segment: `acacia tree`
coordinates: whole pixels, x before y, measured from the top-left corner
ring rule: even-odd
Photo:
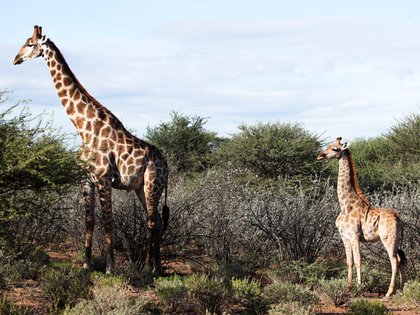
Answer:
[[[169,122],[164,122],[155,127],[147,127],[146,138],[162,150],[167,160],[174,169],[179,172],[194,172],[201,171],[207,168],[211,165],[211,153],[216,149],[223,140],[215,135],[216,133],[209,131],[204,128],[205,123],[207,122],[205,118],[197,116],[186,116],[173,111],[171,114],[172,120]]]
[[[49,241],[58,230],[52,228],[60,223],[61,208],[65,206],[60,199],[75,183],[79,182],[84,172],[76,165],[76,154],[65,147],[63,137],[52,130],[49,123],[44,123],[41,118],[31,116],[27,109],[22,110],[19,114],[15,115],[18,105],[7,108],[0,113],[0,243],[3,254],[7,252],[17,257],[23,258],[41,244]],[[3,92],[0,95],[0,106],[7,102],[7,93]]]
[[[299,179],[307,178],[320,172],[323,167],[320,163],[317,163],[315,158],[321,147],[321,143],[317,136],[310,133],[303,128],[300,124],[282,123],[273,123],[261,124],[251,126],[245,125],[239,126],[240,132],[224,143],[221,147],[218,155],[220,160],[228,161],[236,168],[250,172],[261,178],[270,179],[276,179],[279,177],[285,177]]]
[[[368,139],[358,139],[352,143],[351,151],[354,157],[357,171],[360,182],[363,183],[363,188],[367,191],[373,192],[382,189],[391,190],[395,185],[399,187],[403,186],[409,183],[418,183],[420,176],[420,114],[413,114],[396,123],[385,135]]]

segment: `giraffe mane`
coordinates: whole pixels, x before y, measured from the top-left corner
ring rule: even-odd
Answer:
[[[347,151],[348,155],[347,155],[350,167],[350,178],[354,188],[357,194],[367,206],[370,206],[370,204],[367,198],[362,191],[359,185],[359,183],[357,177],[356,170],[355,166],[354,161],[349,150],[347,148]]]
[[[99,102],[91,95],[89,93],[83,86],[74,74],[69,66],[66,61],[63,55],[54,42],[52,42],[49,38],[47,41],[47,45],[51,46],[56,52],[57,56],[61,61],[63,66],[68,73],[71,78],[78,87],[83,94],[87,97],[89,101],[93,103],[94,105],[102,110],[114,120],[117,128],[119,127],[126,131],[125,128],[119,119],[109,110]]]

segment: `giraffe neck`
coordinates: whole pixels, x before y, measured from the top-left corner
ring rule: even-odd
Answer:
[[[346,211],[353,208],[355,204],[360,203],[369,206],[369,202],[366,197],[361,190],[358,181],[355,167],[354,162],[350,153],[347,148],[347,150],[343,151],[342,156],[339,161],[339,172],[337,190],[339,200],[342,211]]]
[[[103,122],[102,126],[116,121],[120,124],[118,120],[114,115],[91,96],[84,88],[73,73],[59,50],[52,41],[48,40],[45,44],[43,56],[47,62],[53,81],[57,90],[58,95],[65,110],[70,119],[76,128],[84,143],[90,143],[98,134],[94,129],[98,124],[98,120]]]

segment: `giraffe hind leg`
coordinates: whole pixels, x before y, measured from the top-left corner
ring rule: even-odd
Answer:
[[[395,286],[396,278],[399,267],[397,251],[397,246],[396,241],[393,241],[388,238],[383,238],[382,240],[381,238],[383,245],[384,245],[389,257],[391,265],[392,273],[389,288],[386,294],[386,298],[390,297],[394,292],[395,290]]]
[[[159,275],[161,271],[160,252],[161,237],[161,233],[162,221],[159,213],[157,207],[158,203],[154,197],[151,197],[146,201],[148,213],[148,223],[149,245],[148,252],[149,260],[154,262],[149,264],[153,267],[152,271],[155,275]]]
[[[136,189],[136,193],[145,211],[147,220],[147,244],[145,262],[145,268],[147,272],[152,272],[156,274],[160,274],[160,241],[161,237],[160,233],[161,227],[161,219],[159,214],[157,210],[157,206],[159,198],[152,194],[145,193],[146,188]]]
[[[399,249],[397,253],[398,257],[398,264],[400,275],[400,289],[403,290],[406,280],[406,273],[407,259],[403,250]]]
[[[401,250],[401,255],[399,258],[399,252],[398,248],[400,229],[400,220],[394,220],[387,224],[379,225],[379,235],[382,242],[388,254],[390,260],[392,272],[389,288],[386,294],[385,298],[388,298],[394,293],[395,289],[396,278],[399,270],[401,271],[402,264],[399,261],[400,258],[402,261],[405,256]]]

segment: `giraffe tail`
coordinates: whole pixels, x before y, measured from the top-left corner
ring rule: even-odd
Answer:
[[[164,204],[162,210],[163,232],[162,230],[163,233],[166,229],[167,229],[169,221],[169,217],[170,211],[168,206],[167,205],[167,182],[165,186],[165,191]]]
[[[401,249],[403,241],[404,235],[404,224],[405,223],[401,222],[401,228],[400,243],[399,245],[400,249],[398,249],[397,253],[400,264],[404,266],[407,266],[407,259],[405,254],[403,250]]]
[[[401,265],[406,266],[407,266],[408,260],[407,262],[407,258],[403,250],[399,249],[397,253],[398,254],[398,258],[400,262]]]

